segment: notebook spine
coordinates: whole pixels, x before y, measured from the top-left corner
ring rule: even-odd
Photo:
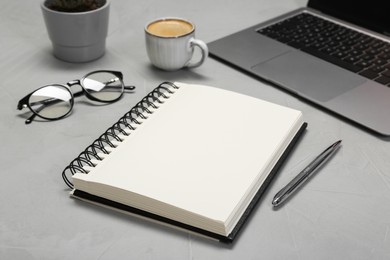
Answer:
[[[174,94],[175,90],[179,88],[178,86],[171,82],[163,82],[147,95],[101,135],[90,145],[77,156],[62,172],[62,177],[67,186],[73,189],[73,184],[70,177],[77,173],[81,173],[88,174],[91,168],[96,167],[99,161],[101,161],[127,137],[134,131],[136,130],[137,126],[142,124],[143,120],[147,119],[149,114],[153,114],[154,110],[158,109],[160,104],[163,104],[165,100],[169,98],[171,94]]]

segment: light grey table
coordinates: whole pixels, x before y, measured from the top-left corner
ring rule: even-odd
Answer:
[[[208,42],[281,13],[305,5],[305,0],[181,1],[112,1],[110,24],[106,55],[100,59],[86,64],[72,64],[57,60],[52,55],[38,0],[22,1],[3,0],[0,4],[0,163],[1,171],[0,194],[0,259],[390,259],[390,143],[336,118],[288,94],[245,75],[212,59],[208,59],[200,68],[167,73],[150,67],[145,51],[143,28],[147,21],[164,16],[179,16],[191,20],[197,25],[197,37]],[[79,153],[147,93],[164,80],[172,80],[210,85],[228,89],[301,110],[309,126],[299,145],[284,166],[235,243],[228,246],[117,213],[77,202],[69,198],[67,189],[60,175],[64,167]],[[114,69],[123,71],[126,83],[137,85],[135,94],[127,94],[117,103],[105,106],[95,106],[83,101],[77,103],[71,116],[57,122],[35,122],[25,126],[25,116],[15,109],[19,99],[38,87],[50,83],[63,83],[78,78],[95,69]],[[282,208],[273,211],[271,200],[274,194],[317,154],[337,139],[343,139],[343,145],[334,158]]]

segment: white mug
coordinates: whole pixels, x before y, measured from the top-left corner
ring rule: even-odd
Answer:
[[[195,28],[192,22],[179,18],[161,18],[148,23],[145,27],[145,36],[147,53],[150,60],[153,65],[163,70],[172,71],[180,69],[185,67],[192,68],[200,66],[205,60],[208,55],[208,46],[202,41],[194,38],[195,34]],[[201,57],[199,61],[193,63],[191,60],[193,56],[195,46],[199,48],[201,52]]]

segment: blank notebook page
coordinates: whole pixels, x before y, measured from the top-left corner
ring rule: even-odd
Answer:
[[[206,86],[174,83],[181,87],[140,125],[115,149],[88,174],[77,174],[73,177],[97,183],[102,183],[139,194],[172,206],[222,222],[226,222],[236,210],[241,200],[248,194],[266,165],[273,160],[277,160],[274,155],[286,137],[296,133],[300,125],[296,123],[301,119],[301,112],[241,94]],[[158,213],[171,217],[162,207]],[[125,198],[115,198],[116,202],[125,203]],[[137,205],[137,207],[150,210],[148,205]]]

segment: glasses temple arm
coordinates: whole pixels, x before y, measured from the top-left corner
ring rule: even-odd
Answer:
[[[133,90],[137,87],[133,86],[124,86],[124,89],[129,90]]]
[[[27,120],[26,118],[25,124],[30,124],[36,116],[36,115],[34,112]]]

